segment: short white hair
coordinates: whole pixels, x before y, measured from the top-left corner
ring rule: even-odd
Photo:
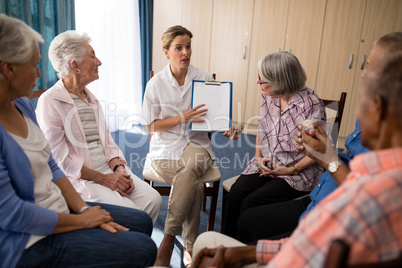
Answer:
[[[33,51],[33,42],[43,43],[44,41],[41,35],[35,31],[30,27],[22,21],[4,14],[0,14],[0,61],[6,61],[11,63],[22,64],[27,62],[31,59]],[[4,75],[0,72],[0,79],[5,79]]]
[[[90,43],[91,39],[87,33],[79,33],[73,30],[69,30],[59,34],[54,38],[50,44],[48,53],[49,59],[53,67],[56,71],[59,78],[62,78],[69,75],[71,71],[70,61],[73,62],[82,62],[83,56],[86,52],[86,48],[84,46],[85,43]]]

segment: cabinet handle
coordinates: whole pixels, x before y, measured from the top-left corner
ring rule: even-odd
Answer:
[[[365,69],[364,68],[365,63],[366,59],[366,55],[364,54],[362,59],[361,70]]]
[[[243,55],[243,59],[247,58],[246,57],[246,47],[248,46],[244,46]]]
[[[350,56],[349,65],[349,69],[353,68],[352,67],[353,58],[354,54],[352,53]]]

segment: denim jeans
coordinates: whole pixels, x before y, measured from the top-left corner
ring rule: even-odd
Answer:
[[[24,251],[16,267],[106,267],[145,267],[152,266],[156,258],[157,248],[155,243],[150,237],[152,232],[153,226],[150,216],[144,212],[139,210],[111,205],[87,202],[92,206],[99,205],[110,213],[115,222],[130,229],[128,232],[118,231],[115,235],[109,232],[98,228],[84,230],[80,230],[47,236],[46,238],[40,240]]]

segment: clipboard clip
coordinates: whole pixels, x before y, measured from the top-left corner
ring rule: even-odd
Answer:
[[[205,81],[205,85],[212,85],[219,86],[223,83],[220,81],[212,80],[210,81]]]

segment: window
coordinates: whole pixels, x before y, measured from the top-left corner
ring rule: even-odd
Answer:
[[[118,0],[114,1],[106,0],[75,0],[75,8],[76,30],[80,32],[87,32],[92,40],[91,44],[102,64],[99,68],[99,80],[91,83],[87,86],[99,100],[103,107],[109,128],[113,132],[119,129],[127,129],[131,128],[133,124],[139,124],[140,120],[142,100],[141,75],[140,37],[139,20],[139,14],[138,1],[126,0]]]

